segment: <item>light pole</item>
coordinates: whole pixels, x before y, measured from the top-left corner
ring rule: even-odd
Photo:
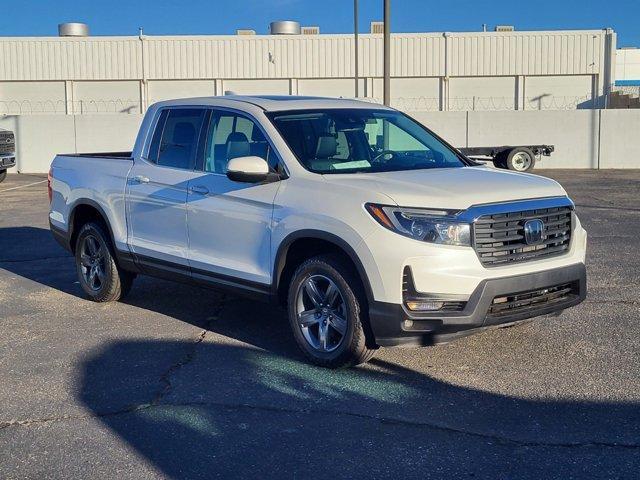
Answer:
[[[354,0],[354,69],[355,91],[355,97],[358,98],[359,94],[359,83],[358,60],[358,0]]]
[[[383,63],[383,101],[384,105],[389,106],[390,104],[390,0],[384,0],[384,29],[383,48],[384,52]]]

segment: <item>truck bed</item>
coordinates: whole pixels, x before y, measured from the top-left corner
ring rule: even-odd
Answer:
[[[98,153],[62,154],[55,157],[52,163],[52,186],[53,190],[52,209],[50,213],[50,221],[52,226],[63,231],[67,231],[70,214],[79,199],[92,202],[92,205],[102,211],[112,230],[116,248],[126,250],[125,197],[128,175],[133,165],[133,159],[130,152],[106,152]]]

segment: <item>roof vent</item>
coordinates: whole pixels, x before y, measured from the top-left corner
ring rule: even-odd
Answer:
[[[303,35],[316,35],[320,34],[320,27],[318,26],[305,26],[301,28],[301,30]]]
[[[498,32],[511,32],[515,31],[515,27],[511,25],[498,25],[495,27],[495,31]]]
[[[270,23],[270,33],[273,35],[301,35],[301,30],[300,23],[295,21],[277,21]]]
[[[74,22],[64,23],[58,25],[58,33],[60,37],[84,37],[89,36],[89,28],[87,24]]]
[[[256,35],[256,31],[252,29],[237,29],[236,31],[236,35]]]
[[[380,21],[372,21],[370,24],[370,33],[375,34],[383,34],[384,32],[384,22]]]

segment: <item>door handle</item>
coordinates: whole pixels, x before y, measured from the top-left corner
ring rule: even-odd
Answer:
[[[206,195],[209,193],[209,189],[207,187],[200,185],[195,185],[191,187],[190,188],[191,193],[193,193],[202,195]]]
[[[142,175],[138,175],[133,177],[133,181],[137,183],[144,184],[149,183],[149,181],[150,181],[148,177]]]

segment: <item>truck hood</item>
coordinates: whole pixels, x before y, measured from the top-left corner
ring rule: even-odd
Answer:
[[[453,209],[466,209],[472,205],[566,195],[565,191],[556,181],[540,176],[493,169],[486,167],[464,167],[391,172],[323,175],[326,181],[338,187],[351,187],[385,194],[399,206]]]

